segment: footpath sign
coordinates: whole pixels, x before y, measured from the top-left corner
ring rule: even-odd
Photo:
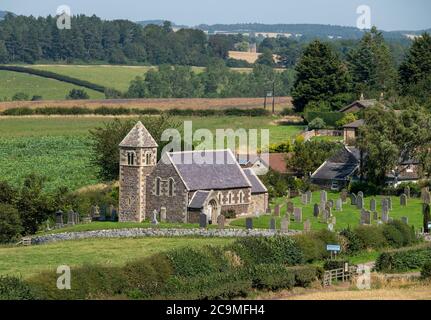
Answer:
[[[331,258],[334,259],[336,257],[337,253],[341,251],[341,247],[340,245],[328,244],[326,248],[327,250],[327,251],[331,252]]]

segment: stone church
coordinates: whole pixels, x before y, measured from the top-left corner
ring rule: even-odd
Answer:
[[[201,213],[206,214],[209,223],[216,223],[218,216],[226,212],[233,211],[238,215],[251,214],[257,211],[261,213],[265,212],[268,206],[268,191],[252,169],[242,169],[231,150],[223,150],[205,151],[204,156],[202,151],[188,151],[164,154],[161,160],[157,163],[157,153],[158,145],[142,123],[138,122],[120,144],[120,180],[119,221],[124,222],[139,222],[153,218],[153,212],[156,211],[160,220],[170,222],[197,223]],[[205,161],[196,161],[194,155],[200,155],[199,159],[205,158]]]

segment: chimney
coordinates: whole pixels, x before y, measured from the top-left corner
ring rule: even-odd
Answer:
[[[363,101],[364,99],[364,93],[361,93],[360,100]]]

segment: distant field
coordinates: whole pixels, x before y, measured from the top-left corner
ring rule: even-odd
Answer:
[[[84,89],[89,94],[92,99],[104,99],[104,94],[85,88],[83,88],[60,81],[32,75],[14,72],[0,70],[0,98],[2,99],[6,98],[10,100],[16,93],[21,92],[27,94],[30,98],[35,95],[43,96],[43,99],[58,100],[65,99],[66,95],[74,88]]]
[[[88,131],[114,118],[110,117],[53,117],[32,117],[0,118],[0,177],[15,184],[19,184],[26,175],[33,172],[48,176],[49,180],[47,184],[48,190],[53,190],[60,186],[67,186],[73,190],[85,186],[95,184],[99,182],[96,176],[96,168],[92,167],[89,162]],[[290,138],[294,138],[305,127],[301,126],[278,126],[273,123],[274,117],[189,117],[185,118],[175,117],[179,121],[187,120],[192,121],[193,129],[207,128],[213,132],[217,129],[237,128],[252,129],[263,129],[268,128],[270,132],[270,143],[275,143],[285,141]]]

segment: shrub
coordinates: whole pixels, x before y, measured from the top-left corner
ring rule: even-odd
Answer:
[[[303,263],[303,255],[300,249],[291,237],[279,236],[274,237],[250,237],[239,239],[231,245],[231,249],[238,254],[243,262],[248,265],[261,264],[276,264],[297,265]]]
[[[16,108],[13,108],[7,109],[2,112],[2,115],[9,116],[17,116],[28,115],[32,115],[34,114],[34,110],[26,107],[20,107]]]
[[[274,290],[285,289],[290,289],[294,287],[295,283],[295,273],[291,271],[286,267],[282,265],[276,264],[262,264],[253,266],[248,269],[249,276],[252,280],[252,284],[253,288],[262,289]]]
[[[380,271],[389,272],[400,272],[422,268],[425,264],[431,261],[431,247],[427,246],[427,247],[411,249],[400,249],[382,253],[378,258],[376,262],[376,270]]]
[[[31,292],[30,286],[24,282],[20,278],[7,276],[0,276],[0,300],[32,300],[35,298]]]
[[[328,259],[326,260],[325,261],[323,267],[324,270],[332,270],[344,268],[346,263],[348,263],[348,261],[344,260],[336,260]]]
[[[43,97],[39,95],[33,95],[32,99],[30,100],[35,101],[39,101],[43,100]]]
[[[9,243],[14,241],[18,239],[23,229],[18,211],[13,206],[6,204],[0,204],[0,243]]]
[[[349,228],[341,231],[340,234],[342,236],[347,240],[346,249],[346,253],[351,255],[356,253],[360,251],[361,249],[361,241],[360,239],[355,232],[354,232]]]
[[[222,215],[227,219],[232,219],[236,218],[236,211],[232,209],[228,209],[230,210],[224,211],[223,210]]]
[[[66,97],[66,99],[75,100],[82,100],[89,99],[89,96],[87,92],[81,89],[72,89]]]
[[[26,101],[30,100],[29,96],[27,94],[20,92],[16,93],[12,98],[12,101]]]
[[[424,279],[431,279],[431,261],[429,261],[424,264],[421,271],[421,277]]]
[[[400,248],[400,247],[407,246],[413,243],[417,242],[415,234],[414,229],[410,227],[406,224],[398,220],[394,220],[388,224],[383,227],[383,233],[388,243],[393,247]]]
[[[321,279],[323,275],[323,271],[321,268],[312,266],[302,266],[298,267],[294,267],[288,268],[288,271],[293,272],[295,276],[295,286],[300,287],[305,287],[303,288],[309,287],[312,283],[318,279]]]
[[[316,118],[315,118],[308,124],[308,128],[311,130],[317,130],[322,129],[326,127],[326,124],[324,120],[318,117]]]
[[[357,226],[354,231],[356,235],[360,241],[361,245],[361,249],[378,249],[384,247],[388,245],[388,243],[383,233],[383,228],[380,226]]]
[[[313,237],[308,234],[307,235],[303,234],[304,235],[298,235],[293,237],[294,241],[298,246],[303,254],[304,262],[309,263],[324,258],[327,254],[325,247],[325,243],[322,241]]]
[[[344,117],[344,114],[340,112],[323,112],[311,111],[305,113],[305,118],[308,123],[311,123],[314,119],[319,118],[323,120],[325,122],[326,126],[335,127],[336,127],[336,123]]]
[[[378,195],[381,191],[379,187],[371,183],[367,182],[352,182],[349,187],[349,191],[356,194],[360,191],[361,191],[367,196]]]

